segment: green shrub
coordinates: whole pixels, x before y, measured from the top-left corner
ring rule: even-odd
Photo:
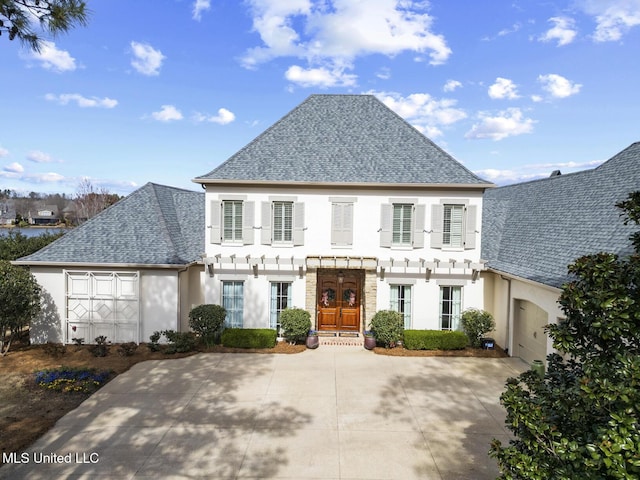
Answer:
[[[463,332],[457,331],[423,330],[404,330],[404,344],[406,349],[413,350],[453,350],[464,349],[468,343],[468,338]]]
[[[194,350],[196,345],[196,336],[191,332],[178,332],[174,330],[165,330],[163,333],[168,342],[165,352],[168,354],[189,352]]]
[[[310,313],[304,309],[298,308],[287,308],[281,312],[280,319],[283,336],[289,343],[304,343],[305,340],[311,328]]]
[[[371,321],[370,328],[378,343],[382,344],[385,348],[395,347],[397,343],[403,339],[404,322],[403,317],[399,312],[388,310],[381,310],[376,313]]]
[[[120,345],[119,346],[117,350],[118,354],[123,357],[130,356],[134,355],[138,347],[138,345],[134,342],[127,342]]]
[[[222,345],[226,347],[239,348],[272,348],[275,346],[277,338],[277,332],[272,329],[254,329],[226,328],[222,334],[221,339]]]
[[[461,318],[461,325],[469,340],[470,345],[475,348],[480,348],[482,345],[482,339],[484,334],[494,330],[495,328],[495,322],[491,314],[483,310],[475,309],[468,309],[463,312]]]
[[[91,353],[96,357],[103,357],[107,356],[109,352],[109,348],[106,336],[102,335],[95,338],[95,344],[90,349]]]
[[[212,304],[204,304],[193,308],[189,313],[189,323],[190,327],[202,341],[205,345],[210,346],[214,345],[219,337],[224,324],[226,315],[226,311],[223,306]]]
[[[152,352],[155,352],[160,350],[160,346],[159,341],[162,335],[162,332],[158,331],[154,331],[154,332],[150,337],[150,341],[147,345],[148,349]]]

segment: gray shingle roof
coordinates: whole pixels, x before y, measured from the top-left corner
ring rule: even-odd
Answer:
[[[83,224],[34,254],[19,259],[17,263],[33,265],[39,263],[89,264],[184,265],[200,259],[205,250],[204,241],[204,193],[190,191],[151,183],[147,184]]]
[[[204,183],[216,181],[249,181],[335,183],[408,184],[469,184],[482,186],[490,183],[476,176],[406,122],[372,95],[312,95],[242,149],[208,174],[197,177],[194,181]]]
[[[637,227],[630,225],[624,226],[620,216],[621,210],[615,207],[616,203],[627,198],[629,193],[640,189],[640,142],[633,144],[597,168],[591,170],[493,189],[485,191],[483,205],[482,258],[487,259],[489,268],[555,287],[559,287],[568,280],[567,266],[580,256],[605,251],[625,255],[631,253],[629,236]]]

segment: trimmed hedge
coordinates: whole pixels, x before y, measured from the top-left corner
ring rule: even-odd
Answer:
[[[456,350],[463,349],[468,345],[469,341],[465,333],[458,331],[422,330],[404,330],[404,347],[410,350]]]
[[[221,338],[222,345],[226,347],[237,348],[253,348],[257,349],[264,348],[271,348],[275,347],[277,339],[277,334],[276,330],[270,329],[254,329],[228,328],[223,331]]]

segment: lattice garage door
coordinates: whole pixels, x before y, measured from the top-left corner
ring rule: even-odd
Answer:
[[[115,343],[120,343],[133,341],[139,343],[139,272],[113,272],[65,271],[66,287],[66,343],[72,343],[72,338],[83,338],[86,344],[95,343],[95,338],[102,335],[106,336],[108,341]]]

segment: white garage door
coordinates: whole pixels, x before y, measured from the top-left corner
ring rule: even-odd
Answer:
[[[513,355],[521,358],[530,364],[533,360],[546,360],[547,337],[544,328],[549,322],[547,312],[531,302],[523,300],[516,300],[514,307],[514,342]]]
[[[66,342],[71,344],[74,338],[83,338],[86,344],[95,343],[95,338],[102,335],[107,337],[107,341],[114,343],[139,342],[139,272],[117,272],[65,271],[66,291]]]

